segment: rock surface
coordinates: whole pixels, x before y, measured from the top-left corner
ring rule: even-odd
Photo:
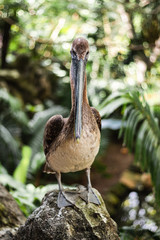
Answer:
[[[74,206],[59,209],[57,206],[57,202],[58,192],[56,191],[50,192],[46,194],[42,201],[42,205],[33,212],[28,219],[24,225],[20,227],[16,235],[15,236],[14,240],[52,240],[50,239],[59,240],[99,240],[97,239],[106,240],[118,240],[120,239],[117,233],[117,228],[115,222],[111,218],[106,208],[102,198],[100,194],[94,189],[99,198],[101,205],[98,206],[92,203],[87,204],[80,198],[78,198]]]
[[[4,240],[8,240],[13,238],[13,236],[20,225],[24,224],[26,219],[20,210],[16,202],[8,191],[0,184],[0,239]]]

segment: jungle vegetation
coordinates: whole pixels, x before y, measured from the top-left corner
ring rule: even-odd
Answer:
[[[70,62],[70,47],[74,38],[82,36],[88,39],[90,46],[90,54],[87,66],[88,94],[90,104],[99,110],[103,120],[110,119],[108,128],[103,130],[102,148],[99,154],[103,155],[103,151],[110,140],[108,129],[114,129],[114,120],[119,121],[120,125],[119,138],[134,156],[135,163],[142,171],[151,173],[153,190],[158,208],[160,203],[160,70],[160,0],[146,0],[90,0],[86,1],[82,0],[75,1],[69,0],[64,1],[52,0],[2,0],[0,4],[0,48],[1,52],[0,67],[0,180],[11,192],[25,214],[29,215],[40,202],[45,193],[53,188],[46,178],[42,182],[40,173],[43,169],[45,159],[42,147],[43,130],[46,122],[52,115],[57,114],[68,115],[71,106],[70,95],[70,80],[69,76]],[[159,239],[160,234],[150,231],[144,234],[143,229],[139,235],[134,228],[123,228],[121,232],[121,239],[148,239]],[[104,167],[102,163],[95,163],[95,167],[104,173]]]

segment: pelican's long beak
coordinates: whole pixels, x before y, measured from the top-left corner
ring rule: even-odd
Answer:
[[[76,102],[75,111],[75,134],[76,140],[80,139],[81,135],[82,125],[82,112],[83,94],[84,87],[85,69],[85,63],[83,59],[78,60],[78,61],[76,65],[77,70],[76,73],[75,90],[75,104]]]

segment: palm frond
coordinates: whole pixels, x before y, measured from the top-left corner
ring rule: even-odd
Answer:
[[[160,131],[158,121],[155,117],[150,107],[144,98],[143,93],[137,90],[128,90],[126,91],[121,91],[117,93],[110,97],[109,96],[109,100],[106,100],[107,104],[101,111],[102,115],[108,115],[112,113],[116,110],[121,106],[126,106],[123,114],[123,118],[122,125],[120,130],[119,137],[123,135],[123,139],[124,143],[130,150],[130,151],[134,152],[135,157],[135,161],[139,163],[143,170],[148,170],[151,174],[152,180],[155,187],[156,193],[156,198],[160,203],[160,184],[159,186],[160,178]]]
[[[21,152],[20,147],[22,128],[27,126],[28,119],[27,116],[23,110],[23,107],[21,102],[18,98],[14,97],[9,93],[8,93],[6,89],[2,88],[1,90],[0,88],[0,113],[1,111],[0,118],[0,143],[1,141],[0,148],[0,156],[1,162],[7,169],[11,174],[15,168],[20,160],[21,156]]]
[[[4,112],[3,113],[1,116],[1,119],[6,118],[7,118],[8,114],[11,120],[12,120],[13,118],[14,122],[21,124],[27,124],[28,120],[28,119],[22,108],[22,104],[20,100],[18,98],[14,97],[10,94],[9,94],[5,88],[1,88],[3,89],[0,89],[0,103],[1,105],[0,110]]]
[[[4,126],[0,124],[0,129],[1,143],[4,142],[2,143],[6,144],[7,148],[4,148],[4,151],[10,151],[10,153],[14,156],[16,156],[17,152],[18,145],[17,141],[16,141],[8,130],[8,129],[4,127]]]
[[[111,100],[113,99],[109,99],[109,101],[105,107],[101,107],[100,105],[100,111],[99,109],[101,116],[107,115],[108,116],[112,113],[118,108],[121,106],[130,102],[130,99],[125,97],[126,96],[122,97],[121,97],[114,99],[114,101]]]

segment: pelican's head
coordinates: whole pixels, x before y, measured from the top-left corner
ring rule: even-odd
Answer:
[[[86,61],[88,60],[89,50],[89,45],[87,40],[83,38],[77,38],[73,41],[71,51],[72,60],[76,59],[78,60],[83,59],[81,60]]]
[[[88,59],[89,51],[89,47],[88,42],[86,39],[82,38],[77,38],[73,41],[71,49],[72,64],[72,68],[71,72],[75,90],[75,136],[77,140],[80,139],[82,126],[82,110],[83,96],[85,77],[85,67]]]

